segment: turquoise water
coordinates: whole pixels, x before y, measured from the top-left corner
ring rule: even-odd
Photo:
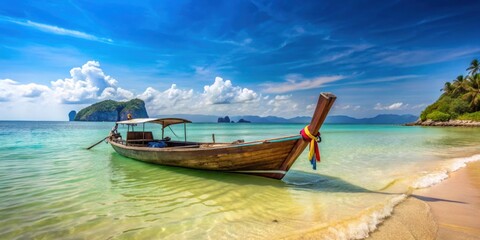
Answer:
[[[103,143],[88,151],[84,149],[107,135],[113,123],[57,122],[0,122],[0,236],[7,239],[20,238],[73,238],[104,239],[108,238],[215,239],[266,239],[295,236],[310,231],[317,231],[320,236],[354,238],[364,236],[381,220],[381,216],[390,214],[392,207],[404,198],[404,193],[415,187],[422,187],[440,181],[446,173],[457,170],[465,161],[479,160],[480,128],[435,128],[386,125],[327,125],[322,128],[321,163],[316,171],[311,169],[305,151],[282,181],[252,176],[185,169],[147,164],[120,156],[107,144]],[[210,141],[213,132],[217,142],[229,142],[239,139],[249,141],[297,134],[305,125],[299,124],[190,124],[187,131],[190,141]],[[183,140],[183,126],[173,126],[175,133]],[[159,127],[150,129],[160,137]],[[166,135],[176,139],[175,135],[167,129]]]

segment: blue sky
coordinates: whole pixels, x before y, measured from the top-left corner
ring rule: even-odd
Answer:
[[[94,102],[106,99],[124,100],[135,97],[145,99],[150,115],[178,113],[274,115],[288,117],[310,114],[319,92],[333,92],[339,97],[332,114],[343,114],[358,117],[367,117],[385,113],[416,114],[439,96],[443,83],[463,74],[471,59],[480,57],[480,33],[478,25],[479,1],[233,1],[9,1],[0,2],[0,95],[1,119],[27,119],[64,120],[69,110],[78,110]]]

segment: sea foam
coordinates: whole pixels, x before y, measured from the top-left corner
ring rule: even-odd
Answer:
[[[363,239],[369,236],[370,233],[377,229],[377,226],[386,218],[392,215],[394,207],[406,199],[407,195],[405,194],[401,194],[390,199],[383,205],[378,206],[371,209],[369,213],[363,215],[357,220],[350,222],[346,223],[342,223],[328,228],[327,239]]]
[[[411,186],[418,189],[420,188],[424,188],[432,186],[441,182],[447,178],[449,177],[448,173],[454,172],[466,166],[466,164],[470,162],[479,161],[480,159],[480,154],[478,154],[468,157],[460,158],[456,158],[452,159],[452,161],[451,165],[447,167],[447,169],[439,172],[431,173],[421,177],[416,181],[415,180],[414,184]]]
[[[466,166],[466,164],[470,162],[479,161],[480,159],[480,154],[477,154],[470,157],[460,158],[453,159],[455,160],[453,164],[450,166],[449,171],[449,172],[453,172],[458,170]]]
[[[363,216],[358,220],[347,224],[341,224],[328,228],[328,238],[335,239],[362,239],[368,237],[370,233],[376,230],[378,224],[379,224],[392,214],[394,207],[406,199],[407,195],[403,194],[392,198],[384,205]],[[449,177],[449,173],[456,171],[466,166],[467,163],[480,160],[480,153],[472,156],[463,158],[456,158],[452,159],[452,164],[445,170],[428,174],[419,178],[412,186],[417,189],[430,187],[441,182]]]
[[[418,189],[420,188],[424,188],[429,187],[441,182],[442,181],[447,178],[448,178],[448,174],[447,171],[443,171],[441,172],[431,173],[424,176],[417,180],[413,185],[413,187]]]
[[[356,220],[339,223],[329,227],[322,237],[326,239],[363,239],[368,237],[370,233],[376,230],[378,225],[384,221],[387,218],[392,215],[394,207],[402,202],[407,198],[407,194],[402,194],[388,200],[385,204],[376,206],[365,212]],[[427,174],[419,178],[412,186],[417,189],[430,187],[441,182],[449,177],[449,173],[456,171],[466,166],[467,163],[480,160],[480,153],[469,157],[451,159],[452,163],[448,166],[446,170]]]

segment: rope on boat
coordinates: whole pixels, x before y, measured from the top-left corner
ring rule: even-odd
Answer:
[[[176,134],[170,126],[168,126],[168,127],[174,135],[178,138],[180,137],[177,135]]]
[[[321,142],[321,139],[319,131],[315,134],[311,134],[309,129],[309,125],[308,124],[305,128],[300,131],[303,140],[308,141],[310,141],[309,153],[309,157],[308,158],[311,163],[314,170],[316,170],[316,162],[320,162],[320,153],[317,142]]]

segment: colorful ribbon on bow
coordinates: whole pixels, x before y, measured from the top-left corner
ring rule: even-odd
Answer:
[[[316,162],[320,162],[320,152],[318,147],[317,138],[321,135],[318,132],[314,135],[310,133],[309,127],[308,124],[305,128],[300,131],[301,137],[302,135],[303,140],[308,141],[310,141],[309,154],[309,158],[308,158],[312,165],[314,170],[316,170]]]

